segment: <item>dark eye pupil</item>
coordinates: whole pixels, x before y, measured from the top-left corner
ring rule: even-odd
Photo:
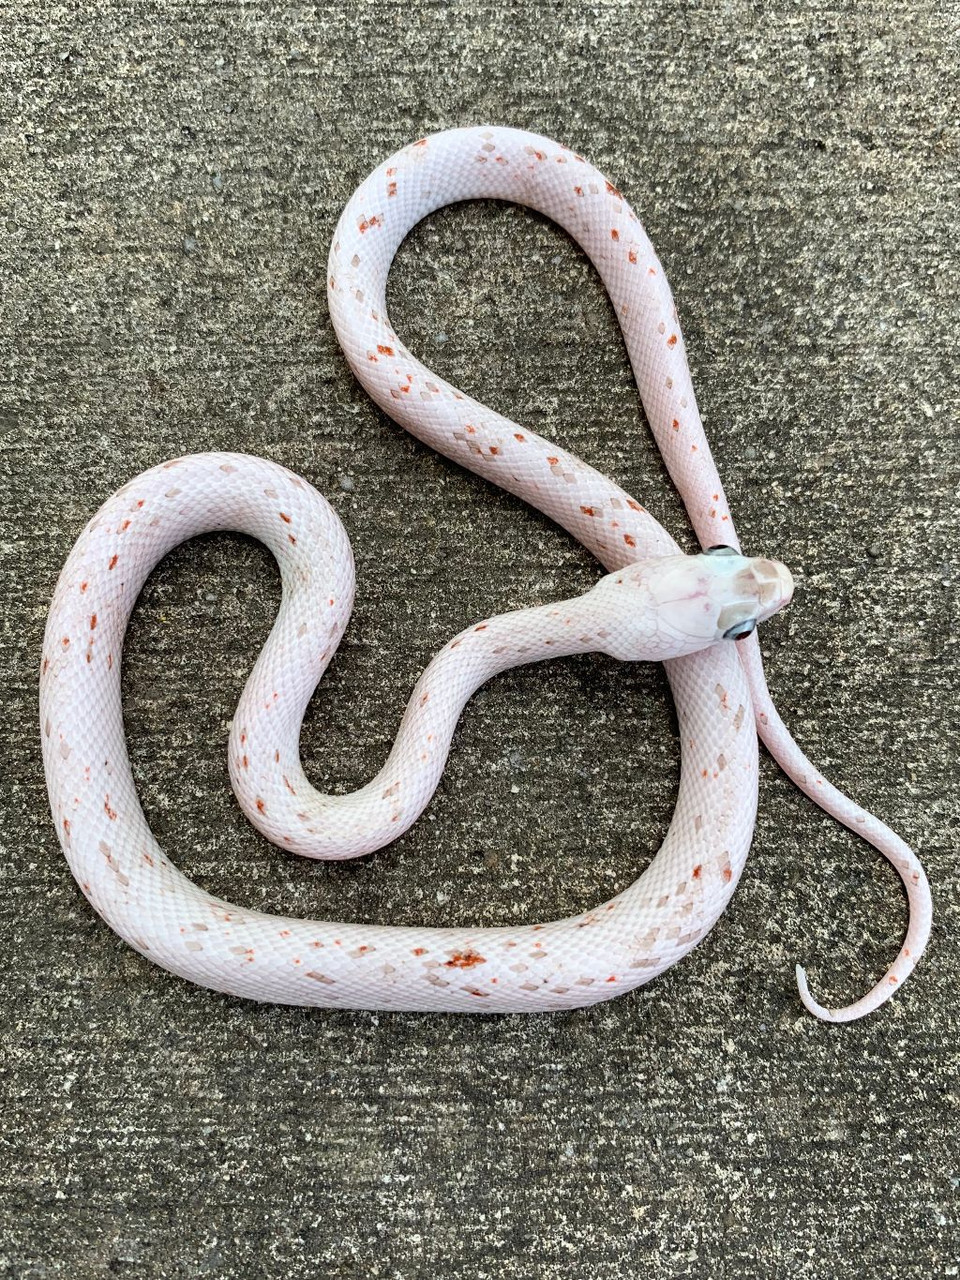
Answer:
[[[706,549],[703,554],[721,556],[730,556],[740,554],[733,548],[723,544],[719,544]]]
[[[724,634],[723,638],[726,640],[738,640],[750,635],[755,629],[757,624],[755,619],[750,619],[731,626]]]

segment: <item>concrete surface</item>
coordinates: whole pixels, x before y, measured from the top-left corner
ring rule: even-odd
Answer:
[[[3,550],[3,1085],[0,1274],[13,1277],[326,1277],[332,1278],[923,1277],[958,1275],[957,645],[957,67],[956,12],[933,4],[559,3],[164,4],[4,4],[0,57]],[[745,541],[803,571],[795,607],[764,630],[769,676],[783,714],[815,760],[922,851],[939,910],[930,957],[892,1005],[862,1024],[829,1029],[804,1016],[793,989],[793,961],[808,961],[816,993],[838,1002],[862,992],[898,949],[905,907],[892,872],[823,817],[765,760],[756,845],[732,908],[691,958],[652,985],[606,1008],[528,1019],[333,1014],[254,1006],[193,989],[140,960],[90,912],[69,875],[46,812],[35,719],[35,673],[47,601],[72,540],[98,504],[134,472],[184,451],[241,448],[282,461],[311,479],[338,506],[355,545],[361,593],[344,651],[311,708],[303,749],[317,783],[352,788],[378,768],[415,675],[432,652],[471,618],[586,587],[598,569],[566,536],[520,504],[427,452],[372,408],[342,362],[325,312],[324,261],[336,217],[357,183],[381,157],[426,131],[483,119],[537,128],[582,150],[611,175],[643,217],[674,284],[706,421]],[[180,549],[153,575],[132,623],[124,683],[132,755],[151,822],[179,866],[214,891],[258,907],[376,921],[531,921],[581,908],[631,881],[666,829],[676,778],[674,731],[662,673],[590,658],[516,673],[482,692],[467,711],[441,791],[426,817],[390,851],[352,866],[313,866],[269,849],[241,819],[226,784],[225,725],[278,602],[267,554],[241,539],[217,536]],[[435,215],[404,246],[390,285],[396,328],[438,371],[614,474],[690,544],[685,522],[646,434],[609,306],[592,271],[558,230],[517,208],[469,206]],[[478,556],[471,535],[495,525],[503,551]]]

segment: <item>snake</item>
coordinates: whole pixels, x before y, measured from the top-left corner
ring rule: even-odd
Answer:
[[[50,805],[60,844],[84,896],[110,927],[146,958],[193,983],[238,997],[301,1006],[404,1011],[543,1012],[596,1004],[647,983],[680,960],[710,932],[737,887],[752,842],[758,801],[758,742],[816,804],[875,847],[895,868],[906,890],[909,919],[901,951],[864,996],[841,1008],[818,1003],[798,965],[799,999],[824,1022],[848,1022],[879,1008],[910,974],[928,941],[932,916],[930,888],[917,856],[891,829],[838,791],[804,756],[776,711],[765,680],[756,627],[791,601],[794,580],[778,559],[744,556],[700,417],[674,301],[664,270],[636,214],[619,190],[578,153],[537,133],[480,125],[425,136],[386,160],[363,181],[342,212],[329,252],[326,284],[330,318],[349,366],[377,406],[431,448],[531,504],[584,544],[606,571],[584,595],[478,620],[442,648],[416,683],[386,762],[370,783],[349,794],[323,794],[312,786],[301,761],[298,736],[309,701],[347,626],[356,587],[350,540],[335,510],[309,483],[277,463],[240,453],[216,452],[175,457],[135,477],[105,502],[80,535],[56,583],[46,627],[40,673],[40,726]],[[663,663],[676,707],[681,757],[677,803],[662,846],[635,881],[614,897],[575,915],[542,923],[474,928],[308,920],[252,910],[218,898],[184,876],[155,840],[139,801],[125,743],[121,697],[122,640],[139,591],[161,558],[186,539],[218,530],[240,531],[264,542],[279,566],[283,594],[276,620],[242,692],[227,742],[231,782],[242,810],[259,831],[283,850],[314,859],[348,859],[371,853],[404,834],[426,808],[439,782],[461,710],[477,687],[510,667],[585,652]],[[409,351],[391,325],[385,300],[388,271],[400,245],[419,220],[452,203],[470,200],[508,201],[532,208],[564,229],[592,261],[613,304],[649,424],[702,550],[690,556],[626,490],[570,452],[482,404],[429,369]]]

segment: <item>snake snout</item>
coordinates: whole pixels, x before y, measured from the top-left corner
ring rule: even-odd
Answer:
[[[721,636],[728,640],[739,640],[750,634],[759,622],[766,620],[790,602],[794,591],[794,582],[791,573],[781,562],[767,558],[743,558],[723,588],[727,599],[719,614],[718,629]],[[715,559],[714,564],[723,564]]]
[[[757,597],[761,607],[758,613],[758,620],[766,619],[791,602],[794,592],[794,580],[788,568],[779,561],[765,558],[751,560],[748,572],[752,573]]]

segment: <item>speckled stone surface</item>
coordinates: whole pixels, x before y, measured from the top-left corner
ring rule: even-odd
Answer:
[[[0,65],[0,422],[2,426],[2,922],[5,965],[0,1153],[0,1275],[15,1277],[321,1277],[333,1280],[951,1276],[960,1269],[957,816],[958,162],[957,27],[939,6],[671,3],[186,5],[5,5]],[[310,709],[303,752],[317,783],[350,789],[379,767],[415,677],[434,650],[471,619],[587,587],[598,566],[545,519],[421,447],[371,407],[341,359],[323,302],[326,249],[341,206],[375,162],[428,130],[485,120],[534,128],[582,150],[620,186],[642,217],[673,281],[709,435],[748,549],[780,556],[801,575],[795,606],[764,628],[769,677],[783,715],[816,762],[921,850],[933,883],[938,918],[928,959],[892,1004],[864,1023],[830,1029],[805,1016],[794,993],[793,962],[807,962],[816,994],[838,1002],[862,993],[898,948],[905,906],[892,871],[816,811],[765,759],[756,845],[732,907],[694,955],[649,987],[606,1007],[539,1018],[337,1014],[255,1006],[191,988],[138,958],[92,914],[69,875],[47,815],[35,718],[36,667],[47,601],[70,544],[97,505],[134,472],[185,451],[251,450],[299,470],[335,503],[355,544],[360,596],[343,650]],[[226,785],[226,723],[277,605],[278,584],[262,548],[225,535],[181,547],[150,579],[128,638],[125,693],[132,758],[153,827],[177,864],[213,891],[256,907],[357,920],[494,923],[571,913],[631,882],[666,830],[677,774],[675,731],[661,671],[590,658],[519,671],[482,690],[467,711],[437,800],[406,838],[373,859],[325,868],[267,847],[242,819]],[[390,283],[396,329],[439,372],[617,477],[690,547],[683,514],[648,438],[609,305],[591,268],[556,228],[517,208],[471,205],[434,215],[404,245]]]

